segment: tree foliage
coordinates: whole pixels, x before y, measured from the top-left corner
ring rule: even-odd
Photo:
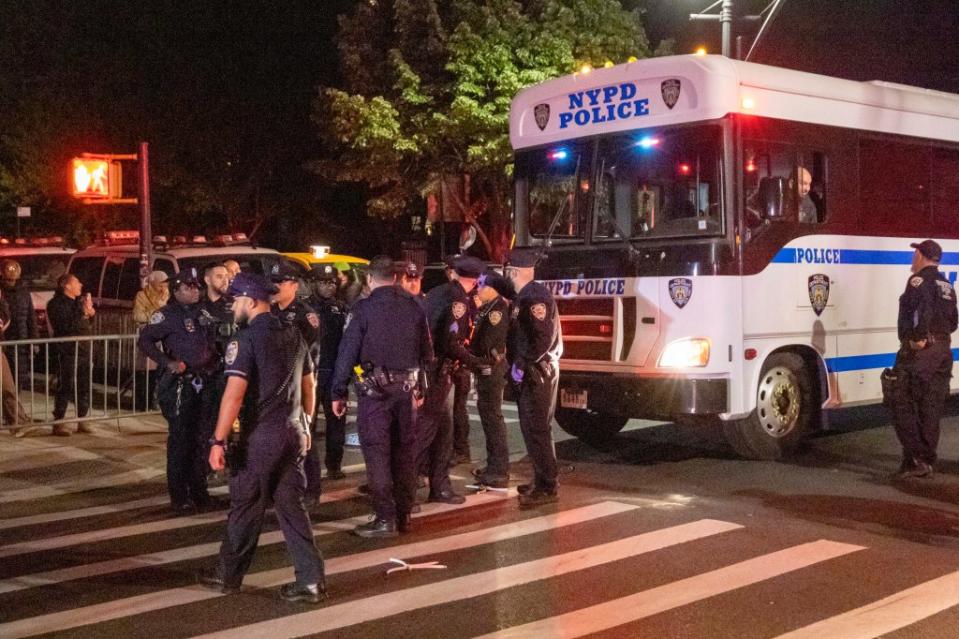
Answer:
[[[422,207],[422,197],[437,191],[440,181],[455,177],[459,188],[451,189],[467,221],[481,220],[489,237],[491,257],[501,257],[508,235],[509,174],[512,154],[508,138],[508,119],[511,100],[520,89],[573,71],[585,63],[596,66],[651,54],[638,12],[625,10],[618,0],[451,0],[364,0],[354,14],[341,18],[338,43],[343,81],[339,88],[323,88],[314,106],[314,119],[329,153],[312,165],[316,171],[338,182],[360,183],[369,188],[368,213],[383,217],[398,217]]]

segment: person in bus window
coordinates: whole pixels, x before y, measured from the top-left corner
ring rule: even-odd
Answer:
[[[818,223],[818,210],[814,201],[810,195],[812,184],[812,175],[806,168],[800,167],[797,170],[797,186],[799,202],[798,211],[798,219],[800,223],[809,224]]]

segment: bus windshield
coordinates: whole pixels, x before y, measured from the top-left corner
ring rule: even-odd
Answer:
[[[638,132],[605,137],[561,148],[538,149],[517,154],[517,218],[525,214],[530,238],[545,237],[554,216],[562,210],[552,237],[584,238],[588,226],[592,241],[716,235],[723,232],[722,200],[721,129],[715,125],[699,125],[690,127]]]

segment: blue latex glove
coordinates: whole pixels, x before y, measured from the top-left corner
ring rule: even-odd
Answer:
[[[519,384],[523,381],[524,375],[524,371],[520,369],[514,363],[511,368],[511,376],[514,382]]]

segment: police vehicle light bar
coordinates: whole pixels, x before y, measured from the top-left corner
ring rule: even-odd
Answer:
[[[661,139],[653,137],[647,136],[639,140],[636,145],[643,149],[649,149],[659,145]]]

